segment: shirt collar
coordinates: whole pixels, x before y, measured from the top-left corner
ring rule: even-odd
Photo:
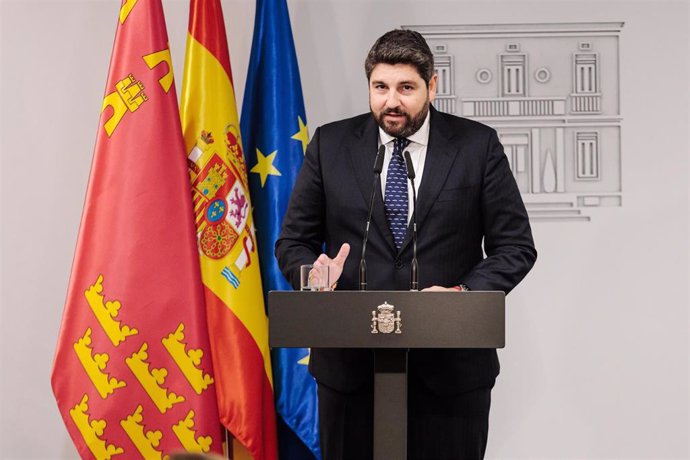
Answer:
[[[420,129],[410,136],[406,138],[412,142],[425,146],[429,145],[428,144],[429,134],[430,120],[430,116],[431,110],[429,110],[425,119]],[[391,136],[384,131],[380,126],[379,129],[379,138],[381,145],[385,145],[395,140],[395,137]]]

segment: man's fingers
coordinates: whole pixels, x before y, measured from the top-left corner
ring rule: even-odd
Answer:
[[[322,253],[313,264],[315,266],[325,266],[330,264],[331,260],[326,254]]]
[[[330,259],[325,253],[322,253],[316,260],[313,264],[315,266],[326,266],[332,264],[339,265],[341,268],[344,264],[346,259],[349,254],[350,250],[350,246],[348,243],[344,243],[341,247],[338,253],[334,259]]]
[[[459,292],[458,289],[450,287],[445,287],[434,285],[435,286],[428,287],[424,289],[422,289],[422,291],[433,292]]]
[[[346,259],[349,254],[350,250],[350,246],[348,243],[344,243],[341,247],[338,253],[334,259],[333,260],[334,263],[342,267],[344,264]]]

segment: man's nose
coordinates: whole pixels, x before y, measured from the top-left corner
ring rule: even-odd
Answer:
[[[386,103],[386,107],[390,109],[395,108],[397,108],[400,104],[400,100],[396,91],[390,91],[387,98]]]

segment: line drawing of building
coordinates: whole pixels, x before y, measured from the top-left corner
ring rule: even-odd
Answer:
[[[409,25],[401,28],[420,31],[431,48],[438,77],[437,95],[433,105],[439,110],[479,121],[496,128],[531,219],[538,221],[591,221],[587,211],[593,207],[622,206],[621,161],[620,59],[619,41],[624,22],[590,22],[582,23],[488,24],[484,25]]]

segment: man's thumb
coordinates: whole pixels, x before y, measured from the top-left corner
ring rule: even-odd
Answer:
[[[349,254],[350,250],[350,246],[348,243],[344,243],[341,247],[338,253],[334,259],[334,263],[339,264],[337,265],[343,266],[347,257]]]

